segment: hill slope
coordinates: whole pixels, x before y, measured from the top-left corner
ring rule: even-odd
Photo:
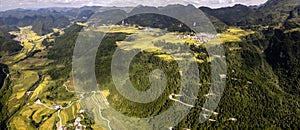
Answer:
[[[261,25],[259,24],[268,25],[277,25],[284,22],[288,17],[291,11],[300,4],[294,0],[269,0],[264,4],[257,8],[248,7],[243,5],[236,5],[232,7],[223,8],[215,9],[211,9],[206,7],[202,7],[198,8],[200,9],[206,13],[215,17],[230,26]]]

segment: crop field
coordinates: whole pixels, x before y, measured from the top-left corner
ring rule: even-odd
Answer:
[[[128,37],[128,38],[123,41],[121,41],[117,42],[117,44],[120,48],[124,50],[139,49],[145,50],[148,49],[154,49],[158,50],[162,49],[154,45],[155,42],[162,41],[170,43],[178,44],[176,43],[182,44],[186,41],[182,40],[179,40],[179,36],[174,34],[174,33],[163,32],[163,31],[159,29],[155,29],[141,30],[136,29],[134,33],[129,36]],[[120,31],[116,31],[114,32],[118,32]],[[126,30],[126,29],[127,28],[123,29]],[[130,30],[132,27],[129,29]],[[122,33],[122,28],[121,31]],[[121,28],[120,26],[119,28]]]
[[[17,71],[14,73],[12,73],[12,84],[13,84],[12,88],[14,94],[10,97],[10,100],[17,99],[19,99],[23,97],[27,90],[37,81],[38,81],[38,76],[36,72],[32,71],[25,71],[21,72]],[[10,102],[13,104],[16,102]]]
[[[250,35],[256,33],[252,31],[246,31],[239,28],[235,28],[233,27],[231,28],[230,28],[226,31],[228,32],[222,33],[221,32],[220,38],[222,42],[240,42],[242,41],[242,37]]]
[[[49,69],[51,69],[50,65],[53,61],[46,58],[48,52],[47,52],[42,44],[43,40],[47,37],[50,37],[52,33],[48,34],[44,36],[39,36],[31,30],[32,26],[20,28],[20,32],[12,32],[10,33],[16,35],[21,42],[24,47],[24,49],[18,54],[7,58],[6,63],[10,65],[10,79],[11,81],[10,86],[12,89],[12,95],[10,95],[8,104],[7,105],[10,112],[17,110],[21,103],[25,101],[24,96],[29,89],[39,80],[39,74],[42,74],[44,76],[42,81],[31,94],[28,100],[25,104],[10,120],[8,127],[12,129],[23,130],[34,130],[38,126],[40,129],[51,130],[56,127],[57,129],[57,124],[56,124],[59,120],[57,110],[50,108],[56,104],[65,104],[65,106],[70,105],[68,108],[61,110],[60,116],[61,116],[63,125],[67,125],[67,122],[76,118],[78,114],[81,107],[76,96],[74,96],[75,92],[69,92],[65,89],[63,85],[56,83],[58,82],[65,81],[64,79],[52,80],[50,76],[46,74]],[[49,100],[47,96],[52,95],[52,91],[49,90],[49,88],[53,88],[58,86],[59,85],[58,89],[53,93],[57,93],[60,98],[57,100]],[[29,51],[34,51],[37,50],[42,50],[33,56],[24,59],[27,55]],[[59,29],[54,29],[54,32],[65,33]],[[39,104],[35,104],[38,98],[44,105]],[[14,63],[14,61],[19,61],[18,63]],[[74,102],[72,106],[70,101]],[[72,88],[74,86],[67,85]]]
[[[131,27],[117,26],[110,26],[112,27],[108,26],[99,26],[97,27],[95,28],[97,29],[91,29],[94,31],[104,32],[111,33],[120,33],[118,32],[132,34],[137,32],[139,29],[135,27]]]
[[[47,73],[47,71],[54,67],[50,64],[55,62],[46,58],[47,52],[41,43],[44,38],[37,35],[31,31],[31,27],[25,27],[20,29],[20,32],[13,32],[21,38],[25,49],[19,55],[12,56],[14,60],[19,60],[25,57],[27,52],[36,44],[34,50],[42,50],[33,56],[27,58],[17,63],[14,63],[7,61],[11,63],[10,70],[11,84],[13,93],[8,100],[12,101],[8,104],[9,108],[13,110],[18,108],[20,103],[25,101],[24,96],[31,86],[39,80],[39,74],[43,75],[43,79],[41,82],[32,93],[25,105],[25,106],[12,117],[9,123],[9,128],[16,129],[34,129],[38,127],[42,129],[52,129],[60,126],[60,120],[59,115],[61,118],[62,125],[71,127],[74,120],[80,115],[79,112],[82,108],[78,96],[74,91],[74,87],[72,83],[72,78],[64,79],[59,79],[53,80]],[[186,39],[180,39],[179,37],[183,35],[179,33],[172,33],[159,29],[145,28],[131,27],[116,26],[108,29],[110,29],[109,33],[126,33],[128,38],[123,41],[119,41],[116,43],[120,48],[125,50],[138,49],[144,49],[144,51],[154,53],[158,57],[165,60],[182,60],[179,58],[175,58],[167,53],[162,53],[163,48],[153,44],[160,42],[170,43],[173,45],[182,45],[186,43],[194,43],[197,41]],[[106,88],[100,91],[106,101],[110,95],[110,91]],[[60,110],[60,115],[57,110],[52,108],[54,105],[61,105],[65,108]],[[108,110],[105,108],[103,103],[101,109],[104,113],[104,116],[109,116]],[[99,26],[97,31],[109,28],[103,26]],[[103,129],[94,124],[91,128]],[[198,63],[203,62],[204,61],[194,58]],[[35,104],[38,99],[43,104]],[[101,121],[103,126],[106,126],[106,122]],[[59,32],[62,30],[54,29],[54,32]],[[66,67],[62,65],[63,66],[54,66],[60,68]],[[97,107],[95,107],[93,111],[97,112]],[[51,35],[48,33],[47,37]],[[66,84],[67,88],[64,88]]]
[[[243,37],[256,33],[253,31],[248,31],[238,28],[234,27],[230,27],[227,31],[220,34],[219,34],[217,38],[213,39],[208,43],[211,44],[216,44],[227,43],[231,42],[232,43],[241,42],[244,40],[242,39]]]

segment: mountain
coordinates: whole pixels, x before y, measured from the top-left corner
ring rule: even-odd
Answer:
[[[159,9],[155,7],[145,6],[140,6],[142,5],[138,6],[132,9],[130,13],[128,14],[133,15],[135,15],[139,13],[139,14],[144,13],[149,13],[150,12],[155,13],[159,13]]]
[[[15,41],[11,39],[12,37],[11,35],[6,32],[11,31],[12,27],[4,26],[0,26],[0,57],[4,56],[5,55],[10,55],[20,51],[23,47],[20,44],[20,42]]]
[[[69,10],[62,12],[61,13],[65,16],[69,18],[71,20],[75,20],[79,21],[82,20],[86,20],[96,12],[103,7],[99,6],[83,6],[85,7],[77,8],[73,8]]]
[[[225,8],[213,9],[206,7],[200,7],[199,9],[209,15],[213,16],[223,22],[229,26],[242,26],[260,23],[262,21],[257,17],[262,17],[262,13],[258,11],[255,9],[242,5],[234,5],[236,6]]]
[[[0,36],[0,57],[7,54],[9,55],[15,53],[19,51],[23,48],[20,44],[19,42],[6,38],[2,36]]]
[[[300,95],[300,65],[299,67],[300,61],[300,37],[299,39],[300,34],[299,30],[297,31],[286,31],[278,29],[276,29],[275,31],[274,29],[274,34],[270,39],[270,44],[266,50],[266,58],[269,63],[272,67],[275,73],[279,78],[279,85],[288,93],[290,93],[294,95]]]
[[[284,22],[288,17],[290,13],[293,9],[299,5],[300,4],[293,0],[269,0],[264,4],[260,6],[255,8],[242,5],[236,5],[232,7],[221,8],[217,9],[213,9],[206,7],[200,7],[199,9],[206,13],[215,17],[226,24],[230,26],[240,26],[261,25],[259,24],[268,25],[277,25]]]
[[[29,10],[18,9],[9,11],[1,12],[0,15],[0,23],[1,25],[14,26],[22,27],[27,26],[33,26],[33,30],[39,35],[44,35],[53,31],[53,28],[61,28],[65,27],[70,24],[70,20],[66,17],[58,12],[49,10],[48,9],[30,10]]]
[[[97,25],[101,26],[102,25],[107,25],[116,24],[127,17],[128,14],[123,10],[117,9],[111,9],[113,10],[109,10],[101,12],[95,12],[95,14],[91,16],[89,20],[89,24]]]
[[[135,24],[147,27],[166,29],[169,31],[178,31],[183,32],[190,31],[187,26],[186,24],[193,25],[194,22],[198,20],[195,20],[200,17],[198,10],[192,5],[185,6],[183,5],[167,5],[169,6],[155,8],[157,7],[142,6],[138,6],[134,8],[128,13],[123,12],[123,14],[124,15],[119,17],[124,18],[125,18],[124,22],[130,24]],[[215,26],[217,31],[220,32],[226,28],[226,25],[222,22],[216,18],[210,15],[207,16],[211,19],[211,21]],[[100,15],[103,17],[107,17],[107,12],[106,15]],[[181,17],[178,19],[173,19],[176,17]],[[186,23],[182,23],[183,19]],[[195,26],[200,27],[200,24]],[[125,16],[132,16],[127,18]],[[202,19],[204,22],[204,18],[199,18]],[[121,22],[117,23],[121,25]],[[118,14],[122,14],[122,13],[119,12]],[[204,23],[207,22],[206,20]],[[193,12],[195,13],[190,13]]]
[[[192,108],[187,117],[174,127],[176,129],[188,128],[195,129],[298,129],[300,118],[299,105],[300,71],[299,64],[300,58],[299,49],[299,30],[291,30],[286,27],[277,28],[271,26],[264,29],[256,30],[254,34],[241,38],[244,40],[237,42],[227,42],[223,44],[225,48],[228,68],[225,91],[216,111],[220,115],[214,115],[211,117],[212,121],[208,121],[202,124],[198,123],[199,113],[203,110],[201,105],[207,98],[202,96],[207,94],[210,84],[210,62],[206,60],[202,63],[198,64],[201,74],[202,91],[198,93],[196,107]],[[100,63],[96,64],[97,81],[100,82],[99,87],[103,89],[108,89],[110,93],[108,97],[108,101],[115,110],[127,116],[144,118],[157,115],[166,110],[173,103],[168,100],[163,100],[171,93],[176,92],[178,79],[170,80],[170,84],[162,95],[157,101],[146,104],[141,104],[130,101],[124,97],[115,89],[110,74],[112,56],[117,46],[115,40],[120,41],[124,40],[125,35],[131,34],[108,34],[108,38],[98,52],[96,58]],[[177,77],[176,68],[176,63],[172,61],[167,61],[157,58],[154,53],[142,52],[132,60],[130,68],[130,77],[135,87],[143,90],[147,90],[149,72],[144,71],[151,68],[164,68],[164,72],[170,77]],[[265,23],[264,18],[259,21],[251,20],[248,16],[254,17],[259,8],[251,8],[240,5],[234,7],[218,9],[204,9],[208,17],[218,20],[230,25],[237,25],[246,28],[251,21],[254,24]],[[164,27],[171,28],[173,24],[179,24],[178,20],[155,14],[144,14],[126,18],[125,22],[146,26],[164,28]],[[190,7],[175,5],[171,5],[166,7],[152,8],[139,6],[132,10],[131,14],[136,14],[140,11],[145,12],[157,11],[170,12],[174,13],[188,11]],[[55,45],[51,53],[55,54],[54,60],[66,61],[57,58],[69,51],[65,51],[66,47],[62,45],[63,43],[69,47],[77,37],[67,38],[67,34],[62,38],[58,38],[59,42]],[[109,21],[110,18],[114,19],[115,14],[120,14],[125,17],[128,14],[120,10],[105,11],[97,15],[102,21]],[[208,55],[204,46],[190,46],[192,51],[196,54],[200,52],[205,53],[203,60]],[[298,9],[291,9],[289,16],[286,21],[291,20],[297,23]],[[54,77],[58,77],[60,71],[55,70],[51,73]],[[237,121],[231,121],[227,119],[233,116]],[[234,18],[237,9],[240,13]],[[183,18],[188,18],[192,16],[183,16]],[[122,35],[120,39],[116,36]],[[65,42],[64,38],[70,40]],[[71,53],[67,55],[71,58]],[[225,14],[221,17],[223,11]],[[228,16],[229,20],[224,17]]]
[[[276,24],[284,22],[287,18],[292,10],[300,4],[300,3],[295,0],[268,0],[265,4],[260,7],[259,10],[264,13],[264,17],[268,19],[265,20],[265,22],[270,22],[274,24]]]
[[[284,23],[284,27],[288,29],[299,28],[300,26],[300,6],[297,7],[293,9],[295,10],[290,11],[290,13],[287,19]]]
[[[189,30],[187,26],[177,19],[171,17],[173,12],[176,13],[176,11],[180,11],[182,13],[186,13],[185,9],[189,7],[186,6],[179,5],[175,6],[171,6],[158,8],[152,7],[143,6],[139,6],[133,9],[129,14],[131,17],[125,19],[125,23],[126,22],[130,24],[135,24],[146,27],[151,27],[155,28],[168,29],[168,31],[175,31],[175,30],[179,31],[184,32]],[[161,14],[170,14],[169,16],[163,15]],[[177,9],[172,7],[178,7]],[[182,24],[182,27],[180,27],[180,24]],[[183,16],[186,17],[190,17],[188,16]]]

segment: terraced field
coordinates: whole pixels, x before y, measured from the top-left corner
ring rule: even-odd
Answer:
[[[98,116],[93,120],[85,113],[80,112],[82,108],[80,102],[81,98],[75,92],[70,74],[67,78],[53,80],[47,72],[54,68],[62,68],[67,67],[63,64],[54,66],[52,64],[54,61],[47,58],[48,52],[47,48],[41,44],[45,38],[55,40],[52,36],[53,33],[43,36],[36,35],[31,29],[31,27],[25,27],[20,29],[20,32],[12,32],[12,34],[17,35],[24,48],[21,53],[11,57],[7,57],[7,63],[10,68],[10,74],[12,93],[9,98],[8,106],[10,111],[8,111],[14,115],[9,119],[8,127],[12,129],[34,129],[38,128],[43,129],[56,129],[65,127],[74,128],[79,123],[75,123],[77,118],[82,118],[82,125],[90,121],[99,123],[104,128],[101,128],[93,122],[91,127],[97,129],[107,129],[109,125],[105,118],[108,117],[110,121],[118,122],[117,118],[112,117],[110,112],[105,105],[110,105],[107,101],[111,93],[107,88],[97,92],[102,94],[104,102],[96,99],[92,111],[97,114],[99,110],[103,112],[103,119]],[[168,44],[169,47],[175,46],[192,45],[204,46],[205,42],[194,39],[189,35],[177,32],[169,32],[159,29],[136,27],[114,26],[110,28],[105,26],[99,26],[90,30],[97,31],[109,30],[108,33],[127,33],[127,38],[123,41],[117,41],[116,44],[120,49],[124,50],[141,49],[148,53],[153,53],[157,57],[166,61],[181,60],[179,57],[175,58],[170,55],[170,53],[162,53],[165,48],[161,48],[160,44]],[[250,31],[246,31],[239,28],[231,28],[226,32],[219,34],[219,38],[212,39],[212,41],[208,43],[218,44],[228,42],[240,42],[242,37],[255,33]],[[200,64],[204,62],[209,62],[213,59],[209,58],[201,59],[202,53],[198,53],[194,52],[194,60]],[[42,79],[33,91],[29,91],[39,80],[40,75]],[[54,29],[54,33],[57,32],[64,34],[63,30]],[[29,52],[38,51],[38,52],[30,56],[26,55],[29,53]],[[82,23],[79,23],[80,26],[86,26]],[[99,108],[98,102],[102,106]],[[13,62],[17,60],[18,62]]]
[[[19,54],[12,56],[4,57],[7,65],[8,63],[10,70],[10,82],[9,87],[12,88],[12,95],[9,96],[8,107],[9,113],[13,114],[7,124],[9,129],[28,130],[33,130],[38,128],[43,129],[55,129],[60,127],[58,126],[67,126],[72,123],[78,117],[81,106],[79,103],[75,93],[67,90],[61,83],[60,87],[58,82],[66,82],[67,79],[52,80],[50,76],[46,74],[52,67],[53,60],[49,60],[47,57],[48,50],[42,44],[44,38],[53,39],[52,34],[56,32],[65,33],[59,29],[54,29],[54,32],[43,36],[39,36],[31,30],[32,26],[20,28],[20,32],[11,32],[12,35],[17,35],[16,40],[19,40],[24,48]],[[49,95],[53,95],[51,89],[55,87],[59,88],[57,93],[60,97],[60,99],[54,100],[49,100]],[[59,123],[60,119],[58,115],[58,110],[53,107],[55,105],[60,105],[66,109],[59,110],[62,124]],[[39,75],[43,76],[42,80],[33,91],[29,91],[36,82],[39,81]],[[29,53],[35,51],[39,51],[32,55],[28,56]],[[68,84],[68,89],[73,89],[72,85]],[[38,99],[42,104],[37,103]]]

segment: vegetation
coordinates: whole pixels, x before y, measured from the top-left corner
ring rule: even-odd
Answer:
[[[32,26],[34,31],[39,35],[44,35],[50,33],[51,33],[53,28],[61,28],[65,27],[70,24],[70,22],[68,18],[61,14],[57,12],[46,11],[40,10],[36,11],[26,10],[17,10],[13,11],[4,13],[0,13],[0,25],[14,26],[23,27],[28,26]]]
[[[3,55],[8,55],[15,54],[15,53],[20,51],[22,48],[22,47],[19,43],[19,42],[9,39],[3,36],[0,36],[0,57],[5,56]]]
[[[201,10],[207,14],[212,16],[215,17],[229,26],[240,26],[261,25],[272,25],[276,26],[283,23],[287,19],[289,15],[291,10],[292,10],[300,4],[295,1],[297,0],[268,0],[265,4],[259,7],[249,7],[242,5],[237,5],[228,8],[212,9],[205,7],[201,7],[200,10]]]
[[[279,78],[279,85],[288,93],[290,93],[294,95],[298,95],[300,94],[299,83],[300,83],[299,78],[299,74],[300,70],[299,66],[300,60],[299,62],[300,57],[299,48],[300,47],[299,40],[299,31],[289,32],[291,33],[285,33],[281,30],[276,30],[274,35],[272,38],[272,43],[269,47],[266,52],[266,57],[268,61],[272,66],[274,70],[274,71]]]
[[[195,119],[202,115],[198,115],[202,111],[201,106],[207,98],[203,95],[207,94],[210,81],[210,62],[207,57],[205,50],[204,46],[197,47],[193,45],[189,45],[196,55],[205,52],[205,56],[197,57],[204,62],[198,64],[201,71],[201,83],[206,83],[202,86],[202,90],[198,95],[197,104],[188,115],[176,128],[208,129],[219,128],[242,128],[246,129],[255,128],[271,129],[280,128],[295,128],[298,126],[299,114],[295,114],[299,106],[295,105],[300,100],[296,93],[290,93],[290,91],[297,92],[293,89],[289,88],[284,88],[288,83],[281,85],[282,81],[281,76],[275,71],[273,71],[272,64],[268,59],[268,51],[262,53],[267,43],[269,45],[277,43],[273,40],[268,38],[269,34],[249,32],[234,28],[229,30],[227,35],[233,35],[229,37],[236,35],[239,40],[233,41],[228,40],[225,44],[227,60],[229,70],[227,78],[227,87],[217,110],[220,115],[211,117],[218,122],[212,122],[208,121],[200,126]],[[166,110],[173,102],[167,99],[169,93],[173,93],[178,91],[178,85],[181,83],[178,80],[179,73],[173,59],[165,59],[166,54],[164,54],[159,51],[149,50],[142,52],[135,57],[132,62],[130,68],[130,75],[131,81],[137,89],[142,90],[149,88],[149,71],[158,68],[162,69],[170,77],[168,84],[169,85],[160,98],[153,102],[146,104],[140,104],[129,101],[118,93],[113,84],[110,74],[110,66],[113,54],[117,45],[121,46],[125,44],[145,44],[138,42],[134,43],[116,42],[125,38],[123,34],[108,34],[99,48],[96,60],[101,62],[101,64],[96,64],[97,81],[102,83],[99,86],[101,90],[109,90],[109,94],[107,98],[111,106],[125,115],[137,117],[148,117],[156,115]],[[294,37],[295,35],[285,34],[297,41]],[[230,121],[229,118],[236,118],[238,121]],[[297,78],[293,79],[289,78],[290,81],[297,82]],[[288,37],[283,39],[288,41]],[[298,54],[293,54],[296,58]],[[134,38],[131,42],[135,42]],[[297,83],[295,87],[298,88]],[[269,48],[273,48],[271,45]],[[159,46],[158,42],[156,45]]]
[[[105,129],[107,124],[96,125],[98,117],[91,112],[96,110],[82,112],[82,107],[75,92],[71,74],[73,50],[80,31],[84,30],[103,34],[102,30],[110,29],[101,42],[96,55],[95,74],[100,91],[104,97],[104,102],[108,102],[110,107],[127,116],[143,118],[152,117],[166,111],[175,102],[168,97],[173,93],[178,93],[181,83],[181,72],[176,61],[182,58],[174,58],[163,49],[170,49],[176,52],[187,46],[192,50],[193,56],[198,65],[200,82],[198,83],[200,90],[196,96],[196,102],[189,113],[177,126],[172,126],[177,129],[297,129],[300,125],[300,69],[299,6],[290,1],[269,0],[266,4],[260,7],[250,7],[239,5],[233,7],[217,9],[200,7],[216,25],[220,42],[215,39],[209,42],[201,42],[187,38],[179,38],[182,36],[195,34],[185,25],[180,26],[181,22],[170,17],[154,14],[148,14],[136,15],[125,19],[124,22],[135,26],[115,26],[111,28],[104,26],[91,25],[85,22],[86,18],[90,17],[101,7],[86,7],[61,11],[51,11],[47,9],[34,11],[24,10],[17,10],[0,13],[0,45],[0,119],[1,129],[56,129],[62,125],[74,130],[77,117],[83,118],[80,123],[88,129]],[[166,88],[157,100],[143,104],[130,101],[118,92],[111,77],[111,67],[112,59],[117,47],[121,49],[120,53],[126,55],[129,50],[143,50],[134,57],[129,66],[129,78],[135,88],[141,91],[146,91],[152,86],[149,78],[153,70],[159,69],[163,71],[167,79]],[[228,71],[226,77],[226,88],[218,107],[208,121],[200,124],[198,119],[201,115],[203,105],[207,98],[211,81],[211,72],[210,65],[215,59],[208,56],[205,46],[214,43],[222,44],[225,48]],[[125,16],[139,12],[173,11],[177,9],[183,11],[191,6],[172,5],[158,8],[141,6],[135,8],[130,13],[117,9],[111,11],[97,12],[95,18],[100,18],[100,21],[110,25],[109,19],[113,19],[120,15]],[[112,117],[106,108],[100,108],[108,119],[118,120],[119,117]],[[68,26],[71,19],[75,23],[64,29],[58,29]],[[19,39],[19,42],[12,40],[14,38]],[[125,81],[124,88],[129,81]],[[85,92],[84,97],[90,94]],[[117,24],[123,24],[122,20]],[[191,69],[187,65],[185,69]],[[20,12],[26,14],[24,17]]]

